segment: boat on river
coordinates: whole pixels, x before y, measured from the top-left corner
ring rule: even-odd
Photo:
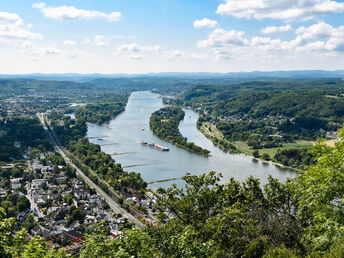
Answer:
[[[162,151],[169,151],[169,148],[158,145],[159,144],[149,143],[148,142],[141,140],[143,141],[139,141],[138,143],[152,147]]]

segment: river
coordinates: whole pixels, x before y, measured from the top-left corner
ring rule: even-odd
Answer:
[[[251,157],[240,154],[230,154],[224,152],[212,144],[196,127],[196,122],[198,118],[198,114],[190,110],[184,109],[185,113],[185,117],[179,126],[181,133],[191,141],[198,145],[211,151],[211,156],[207,157],[190,152],[158,138],[152,132],[149,127],[149,120],[151,113],[163,107],[162,101],[157,94],[146,91],[141,91],[132,93],[128,101],[125,111],[113,120],[106,126],[92,124],[88,124],[88,131],[87,135],[92,143],[100,144],[102,151],[109,154],[128,171],[133,171],[141,173],[142,177],[146,182],[150,182],[165,179],[182,177],[188,172],[195,175],[214,171],[222,173],[224,182],[233,177],[237,180],[242,181],[251,175],[260,179],[261,183],[266,183],[269,175],[284,181],[287,177],[294,177],[296,174],[293,170],[276,167],[275,165],[254,161]],[[158,144],[169,148],[170,152],[165,152],[137,143],[141,140]],[[175,180],[167,182],[150,184],[150,188],[167,187],[176,182],[180,187],[184,183],[180,180]]]

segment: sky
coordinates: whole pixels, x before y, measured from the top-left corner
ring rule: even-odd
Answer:
[[[167,72],[218,72],[297,70],[344,70],[344,0],[115,0],[47,0],[43,2],[27,0],[1,0],[0,5],[0,74],[50,73],[101,73],[105,74]]]

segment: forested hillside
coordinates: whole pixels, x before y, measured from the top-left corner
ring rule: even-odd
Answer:
[[[308,158],[298,160],[291,156],[287,156],[292,152],[285,152],[282,163],[280,155],[276,156],[278,151],[283,151],[287,149],[308,148],[319,138],[336,139],[336,131],[341,127],[344,121],[344,84],[342,80],[283,80],[281,81],[256,81],[227,85],[200,85],[190,89],[186,88],[184,93],[175,98],[165,98],[164,103],[171,104],[189,106],[200,113],[198,124],[199,128],[216,144],[226,150],[233,152],[241,152],[266,159],[271,159],[280,163],[298,168],[302,168],[311,164],[310,154],[302,155]]]

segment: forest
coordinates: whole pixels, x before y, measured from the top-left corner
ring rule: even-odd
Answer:
[[[22,159],[24,151],[29,147],[33,148],[37,148],[41,150],[51,150],[52,146],[40,123],[40,121],[36,118],[26,118],[14,117],[9,119],[0,120],[0,130],[1,134],[0,139],[0,161],[9,161],[13,159]],[[15,147],[15,141],[17,144]]]
[[[93,104],[89,104],[84,107],[81,107],[76,110],[75,109],[75,114],[76,118],[81,118],[89,122],[99,124],[107,123],[108,122],[119,114],[124,111],[126,103],[126,100],[125,102],[115,103],[105,103]]]
[[[205,155],[209,154],[209,151],[198,146],[191,142],[187,142],[187,138],[182,136],[178,128],[180,121],[185,117],[185,112],[179,107],[165,107],[153,113],[150,118],[150,126],[154,134],[161,138],[165,140],[173,143],[178,146],[186,148],[188,150]]]

